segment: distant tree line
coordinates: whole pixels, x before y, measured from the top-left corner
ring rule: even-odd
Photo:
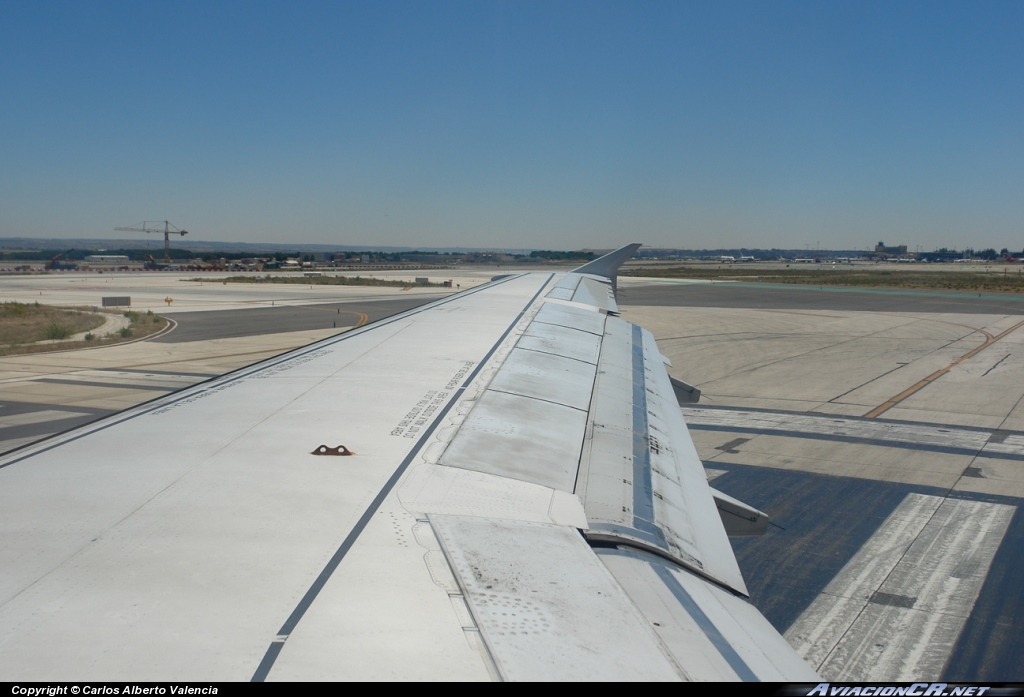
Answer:
[[[964,251],[967,258],[971,258],[987,260],[989,261],[1002,258],[1003,254],[998,253],[995,249],[991,248],[980,250],[974,250],[969,248]],[[1003,253],[1007,252],[1004,248]]]
[[[596,254],[591,252],[575,251],[532,251],[529,256],[534,259],[539,259],[555,261],[590,261],[598,257]]]

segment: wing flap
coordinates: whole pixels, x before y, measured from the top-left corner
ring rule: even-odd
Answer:
[[[684,666],[687,679],[698,681],[742,680],[747,681],[817,681],[817,676],[763,616],[747,601],[658,557],[631,550],[598,549],[598,556],[655,631],[678,665]]]
[[[596,540],[627,541],[668,557],[743,594],[747,591],[710,494],[702,464],[694,449],[652,335],[638,327],[616,318],[608,318],[602,347],[577,486],[590,521],[589,537]]]
[[[428,517],[447,557],[502,678],[527,681],[678,680],[680,676],[655,633],[576,530],[565,527],[487,518],[434,515]]]

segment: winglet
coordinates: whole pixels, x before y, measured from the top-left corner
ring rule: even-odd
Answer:
[[[615,283],[619,267],[626,261],[641,247],[641,243],[633,243],[620,248],[573,270],[572,273],[578,273],[591,274],[607,278]]]

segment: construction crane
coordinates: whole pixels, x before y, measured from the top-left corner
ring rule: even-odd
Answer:
[[[170,264],[169,249],[169,234],[177,234],[183,236],[189,233],[188,231],[180,229],[166,221],[142,221],[141,227],[115,227],[114,231],[126,231],[152,233],[163,233],[165,242],[164,247],[165,254],[164,259],[165,263]],[[162,223],[162,229],[158,226]]]
[[[60,253],[53,257],[50,261],[46,263],[45,268],[52,270],[74,270],[78,268],[76,262],[69,260],[63,262],[59,261],[62,258],[74,251],[73,249],[66,252]]]

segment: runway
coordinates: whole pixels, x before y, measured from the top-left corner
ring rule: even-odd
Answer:
[[[1019,658],[1024,644],[1024,597],[1015,583],[1024,564],[1024,524],[1018,511],[1024,492],[1024,327],[1024,301],[1014,297],[862,291],[722,283],[653,283],[621,278],[619,299],[623,317],[651,329],[672,366],[669,372],[702,388],[702,401],[683,410],[713,486],[770,514],[774,524],[764,537],[735,539],[733,544],[755,603],[828,680],[1021,681],[1024,674]],[[231,288],[231,309],[215,310],[219,287],[193,291],[197,312],[174,312],[177,329],[157,339],[107,349],[0,359],[0,451],[9,449],[329,335],[434,299],[430,297],[356,298],[343,302],[318,296],[307,306],[298,295],[280,308],[261,286],[258,309],[240,309],[247,299]]]
[[[1001,294],[985,294],[952,291],[942,292],[889,289],[856,288],[758,283],[663,280],[651,281],[634,278],[622,278],[619,285],[619,301],[622,305],[786,310],[820,310],[874,312],[904,312],[911,308],[913,312],[927,313],[1002,314],[1024,314],[1024,297]]]

